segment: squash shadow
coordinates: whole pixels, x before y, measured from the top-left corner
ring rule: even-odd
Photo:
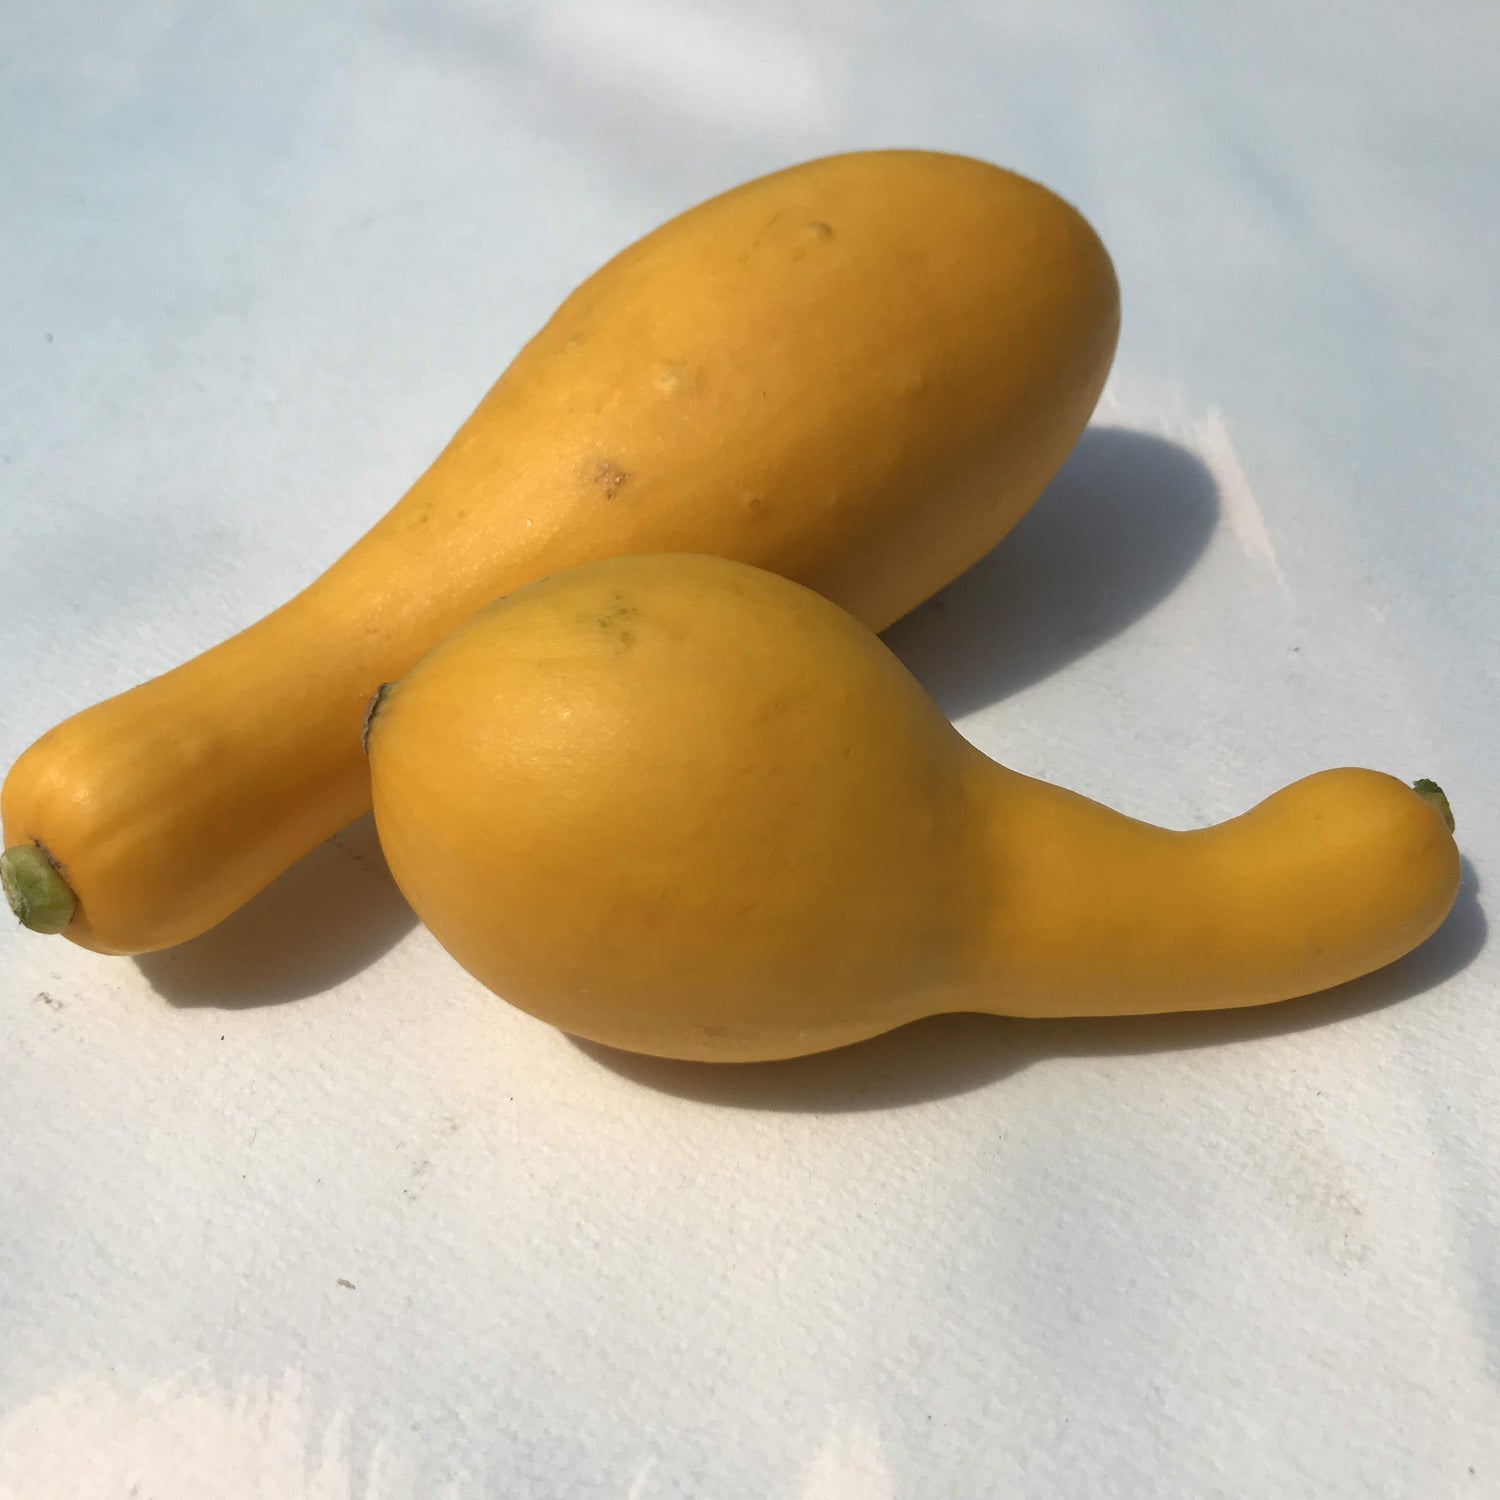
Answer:
[[[1125,1056],[1246,1043],[1334,1024],[1381,1010],[1429,991],[1466,969],[1487,943],[1488,925],[1478,898],[1479,881],[1471,863],[1463,858],[1460,891],[1447,920],[1427,942],[1386,968],[1321,993],[1280,1003],[1240,1009],[1098,1019],[1027,1020],[974,1014],[939,1015],[839,1050],[787,1061],[736,1065],[679,1062],[622,1052],[572,1037],[573,1044],[602,1066],[643,1086],[705,1104],[729,1108],[827,1114],[892,1109],[958,1095],[997,1083],[1038,1061],[1056,1057]]]
[[[1204,551],[1216,527],[1221,506],[1211,471],[1188,449],[1160,437],[1120,427],[1090,426],[1040,499],[996,548],[926,603],[888,629],[883,638],[952,719],[988,706],[1051,674],[1128,627],[1170,593]]]
[[[310,852],[245,905],[209,932],[177,947],[137,956],[135,962],[156,992],[173,1005],[235,1009],[286,1002],[324,992],[365,969],[415,926],[416,918],[392,880],[378,842],[372,816],[366,815]]]

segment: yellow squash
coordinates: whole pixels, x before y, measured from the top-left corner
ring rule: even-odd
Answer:
[[[1118,324],[1118,290],[1105,249],[1077,212],[1035,183],[973,159],[911,150],[828,157],[757,180],[697,207],[631,246],[578,288],[519,355],[416,486],[361,541],[291,603],[187,665],[78,715],[43,736],[12,769],[3,790],[6,886],[22,919],[102,951],[137,952],[179,943],[220,921],[295,859],[370,805],[359,727],[369,695],[480,606],[546,572],[617,554],[683,550],[731,555],[801,580],[883,628],[991,549],[1035,499],[1084,428],[1112,359]]]
[[[1317,991],[1386,964],[1427,938],[1455,898],[1460,867],[1444,804],[1376,771],[1341,769],[1306,777],[1225,824],[1185,833],[1158,829],[994,763],[963,740],[887,648],[849,614],[803,587],[742,564],[702,556],[634,557],[577,568],[530,586],[472,618],[380,696],[368,731],[376,824],[395,878],[417,913],[459,963],[509,1002],[571,1033],[621,1048],[679,1058],[737,1061],[790,1057],[853,1042],[931,1013],[968,1009],[1024,1016],[1098,1015],[1245,1006]]]

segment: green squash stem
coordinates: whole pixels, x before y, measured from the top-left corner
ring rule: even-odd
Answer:
[[[1439,810],[1450,833],[1455,831],[1455,820],[1449,801],[1440,786],[1433,779],[1421,778],[1413,783],[1413,790]]]
[[[75,894],[54,863],[40,847],[35,845],[18,845],[5,850],[0,856],[0,884],[13,912],[24,926],[38,933],[55,934],[64,930],[72,919],[76,906]]]

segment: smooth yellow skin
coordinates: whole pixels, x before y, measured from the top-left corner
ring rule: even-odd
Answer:
[[[798,579],[883,628],[988,552],[1032,504],[1082,431],[1107,374],[1118,331],[1118,291],[1107,253],[1083,218],[1043,187],[977,160],[898,150],[826,158],[757,180],[693,209],[631,246],[578,288],[527,346],[408,495],[318,581],[263,621],[179,669],[65,721],[21,756],[0,798],[6,845],[39,843],[71,884],[79,904],[66,936],[101,951],[136,952],[180,943],[220,921],[298,857],[370,805],[359,732],[367,698],[480,606],[543,574],[604,556],[682,550],[734,556]]]
[[[586,565],[532,585],[472,618],[381,696],[368,736],[377,828],[396,880],[421,918],[462,966],[511,1003],[569,1032],[625,1050],[717,1062],[783,1058],[847,1044],[934,1012],[969,1010],[1028,1016],[1101,1015],[1254,1005],[1312,992],[1388,964],[1437,928],[1458,891],[1458,851],[1441,813],[1398,779],[1352,768],[1307,777],[1220,826],[1185,833],[1158,829],[994,763],[963,740],[887,648],[848,613],[796,584],[724,559],[672,555]]]

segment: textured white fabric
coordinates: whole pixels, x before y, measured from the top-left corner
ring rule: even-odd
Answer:
[[[950,1018],[823,1060],[719,1074],[605,1057],[511,1011],[460,973],[409,918],[359,824],[208,938],[138,963],[0,930],[0,1496],[7,1500],[480,1500],[844,1500],[1143,1497],[1388,1500],[1500,1494],[1500,1008],[1476,885],[1495,880],[1500,208],[1493,7],[1334,0],[857,4],[852,0],[386,0],[378,5],[11,0],[0,35],[0,764],[64,714],[178,662],[289,596],[395,500],[560,296],[605,257],[670,213],[752,174],[833,149],[904,143],[967,150],[1041,177],[1085,209],[1117,257],[1126,315],[1118,365],[1092,431],[1055,487],[1000,552],[889,636],[971,738],[1006,762],[1171,825],[1220,819],[1306,771],[1350,762],[1439,779],[1455,801],[1469,884],[1445,932],[1390,973],[1274,1013],[1065,1026]]]

